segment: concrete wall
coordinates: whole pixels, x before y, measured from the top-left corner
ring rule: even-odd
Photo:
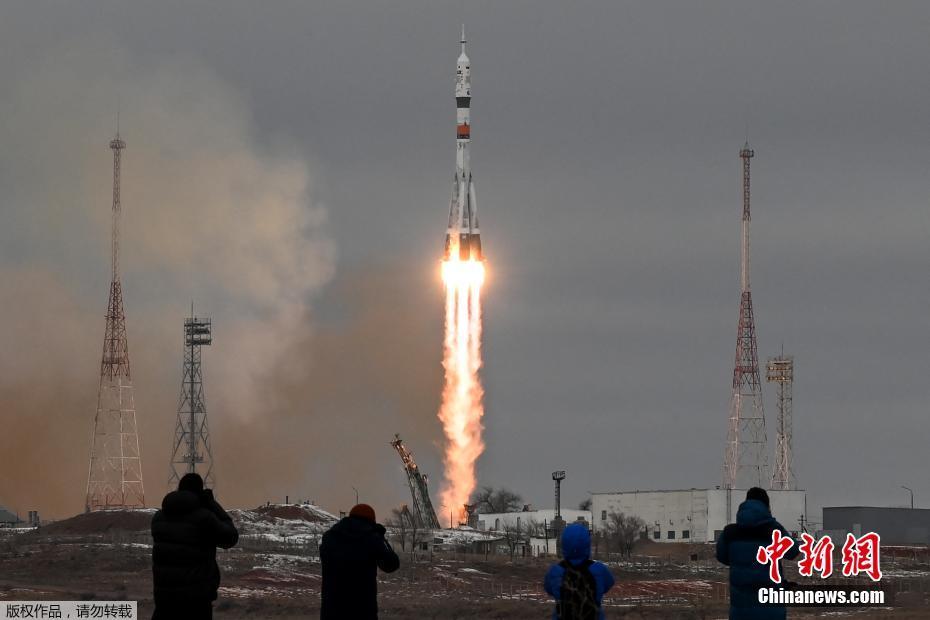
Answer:
[[[806,522],[806,492],[802,490],[790,491],[768,490],[772,514],[789,532],[795,533],[801,531],[801,515]],[[713,489],[708,491],[710,504],[713,508],[708,519],[708,529],[710,533],[710,540],[714,540],[716,532],[721,531],[729,523],[735,522],[739,505],[745,500],[746,490],[731,490],[729,505],[729,517],[728,512],[727,489]]]
[[[728,511],[728,491],[720,489],[686,489],[682,490],[635,491],[608,493],[596,493],[592,495],[592,506],[594,517],[594,527],[600,529],[607,525],[609,512],[621,512],[639,517],[645,521],[649,538],[656,542],[712,542],[726,524],[734,521],[738,506],[745,498],[745,490],[734,490],[730,491]],[[799,518],[805,511],[806,492],[802,491],[769,491],[774,516],[791,532],[799,530]]]
[[[830,532],[834,537],[838,533],[845,537],[845,533],[852,533],[858,536],[868,532],[877,532],[881,537],[881,543],[888,545],[923,545],[930,544],[930,509],[893,508],[887,507],[824,507],[823,512],[823,529]],[[842,541],[834,540],[835,544],[841,545]]]
[[[706,538],[706,530],[708,506],[706,489],[691,489],[667,491],[640,491],[609,493],[596,493],[592,495],[592,504],[595,528],[602,529],[608,525],[610,512],[622,513],[639,517],[645,521],[649,538],[658,542],[704,542]]]

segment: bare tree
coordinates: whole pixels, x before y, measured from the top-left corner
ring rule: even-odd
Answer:
[[[524,534],[525,533],[527,537],[539,537],[541,531],[543,527],[543,522],[535,519],[526,519],[523,523]]]
[[[592,540],[594,548],[593,557],[597,558],[601,557],[599,553],[601,545],[605,543],[607,534],[603,528],[594,529],[592,535]],[[609,547],[607,547],[608,557],[609,560]]]
[[[415,529],[411,535],[411,543],[414,551],[420,550],[421,546],[425,543],[431,543],[433,535],[432,531],[427,529]]]
[[[592,507],[592,499],[589,497],[579,503],[578,509],[584,511],[590,511]]]
[[[398,508],[391,509],[391,515],[386,523],[387,527],[391,528],[393,536],[400,544],[400,550],[404,552],[409,529],[410,521],[406,516],[410,514],[405,505]]]
[[[483,486],[473,494],[471,504],[475,504],[478,512],[486,514],[511,512],[519,510],[522,506],[523,499],[520,495],[502,487],[498,489],[490,486]]]
[[[607,529],[608,543],[613,542],[620,553],[630,557],[632,554],[633,545],[642,537],[642,534],[645,530],[645,522],[640,518],[632,515],[628,516],[621,512],[615,512],[611,511],[608,515]]]
[[[417,546],[423,531],[417,519],[412,516],[408,509],[407,514],[409,516],[408,525],[410,536],[412,542],[411,547],[411,557],[415,562],[416,558]]]
[[[510,559],[513,561],[516,548],[521,542],[525,541],[526,537],[523,527],[510,522],[502,524],[501,533],[510,553]]]
[[[534,519],[527,519],[523,524],[523,531],[527,544],[529,544],[529,539],[534,538],[541,538],[546,535],[544,534],[545,522]]]

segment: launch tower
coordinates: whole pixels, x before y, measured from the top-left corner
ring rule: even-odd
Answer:
[[[421,472],[415,462],[412,454],[404,445],[399,435],[395,433],[395,438],[391,443],[402,459],[412,497],[413,512],[412,516],[420,528],[433,529],[440,529],[440,525],[429,495],[427,483],[427,476]]]

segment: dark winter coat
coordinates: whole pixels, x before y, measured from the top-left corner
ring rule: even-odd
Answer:
[[[570,524],[562,533],[562,547],[563,557],[574,566],[578,566],[590,558],[591,552],[591,542],[589,530],[583,524]],[[594,578],[596,586],[595,595],[598,606],[601,606],[603,595],[613,587],[615,580],[607,566],[600,562],[594,562],[589,569]],[[554,564],[548,571],[544,579],[544,588],[556,601],[560,601],[560,590],[565,570],[560,564]],[[599,618],[604,619],[604,613],[602,607],[599,612]],[[555,611],[552,618],[557,617]]]
[[[758,602],[758,589],[765,587],[779,587],[769,579],[769,565],[758,562],[756,558],[759,547],[771,545],[772,531],[779,528],[784,536],[791,536],[772,516],[769,508],[760,500],[745,500],[738,508],[736,523],[727,525],[718,539],[716,545],[716,558],[722,563],[730,567],[730,620],[781,620],[786,618],[786,608],[775,605],[763,605]],[[796,541],[783,558],[790,560],[799,556],[799,547]]]
[[[399,569],[399,558],[385,538],[385,528],[364,518],[351,516],[342,519],[323,535],[320,550],[322,567],[321,620],[377,620],[377,568],[389,573]]]
[[[180,604],[209,602],[215,600],[220,582],[220,574],[216,559],[216,547],[227,549],[238,543],[238,533],[229,516],[213,498],[212,493],[208,491],[199,496],[191,491],[173,491],[164,498],[161,509],[153,517],[151,527],[153,539],[153,573],[155,606],[176,607]]]

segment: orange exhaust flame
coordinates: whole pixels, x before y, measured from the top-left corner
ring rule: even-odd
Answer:
[[[461,521],[464,517],[464,508],[476,486],[475,463],[485,448],[482,440],[483,390],[479,376],[481,365],[481,304],[480,293],[485,274],[483,262],[476,260],[458,260],[458,248],[449,253],[453,258],[442,262],[442,277],[446,292],[444,349],[443,362],[445,380],[439,417],[443,424],[446,437],[445,463],[445,485],[441,494],[442,502],[446,509],[454,512]]]

